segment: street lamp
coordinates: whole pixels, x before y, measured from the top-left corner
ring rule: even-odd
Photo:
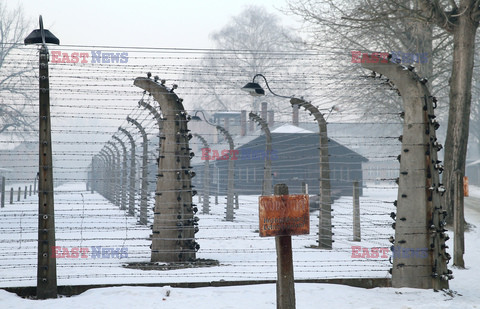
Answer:
[[[241,88],[241,90],[248,92],[250,95],[255,96],[261,96],[265,95],[265,90],[257,83],[255,81],[256,78],[259,77],[263,78],[268,89],[274,96],[285,98],[291,98],[294,96],[285,96],[277,94],[271,90],[269,86],[265,76],[262,74],[256,74],[253,78],[252,82],[247,83],[246,85]]]
[[[194,115],[190,119],[194,121],[199,121],[203,120],[196,114],[201,113],[206,123],[217,128],[217,130],[223,133],[229,144],[229,154],[228,171],[227,197],[226,214],[226,218],[225,216],[226,221],[233,221],[234,217],[233,197],[234,181],[234,160],[231,158],[233,157],[234,145],[233,140],[229,132],[224,128],[222,126],[211,123],[207,120],[203,111],[196,111]]]
[[[53,298],[57,298],[57,289],[56,260],[52,253],[51,248],[55,247],[54,201],[51,136],[50,108],[49,91],[50,92],[48,66],[49,56],[46,44],[54,44],[59,45],[59,39],[54,36],[51,32],[43,28],[43,22],[41,14],[39,20],[39,25],[40,29],[36,29],[31,32],[24,41],[25,45],[40,44],[39,59],[39,160],[38,206],[39,210],[38,250],[37,263],[37,298],[42,299]]]
[[[264,75],[260,74],[256,74],[253,78],[252,82],[248,83],[240,89],[247,92],[251,95],[256,96],[264,95],[266,91],[254,80],[258,77],[262,77],[270,93],[278,97],[290,99],[291,106],[303,107],[311,113],[315,118],[319,127],[319,208],[320,212],[319,221],[318,244],[318,248],[325,249],[332,249],[332,241],[331,206],[331,187],[330,180],[328,146],[327,125],[322,113],[313,105],[302,98],[296,98],[293,96],[286,96],[277,94],[271,90]],[[330,112],[334,109],[332,108]]]

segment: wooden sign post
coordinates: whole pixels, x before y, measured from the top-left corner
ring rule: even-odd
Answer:
[[[277,298],[277,309],[290,309],[295,308],[295,300],[294,279],[292,246],[291,235],[309,234],[309,199],[308,195],[288,195],[288,187],[284,184],[277,184],[274,188],[274,196],[261,196],[259,199],[259,232],[261,237],[271,236],[275,236],[277,257],[277,282],[276,286]]]

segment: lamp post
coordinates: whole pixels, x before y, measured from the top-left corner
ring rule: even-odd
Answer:
[[[234,150],[234,145],[233,140],[230,134],[226,129],[221,126],[211,123],[207,120],[203,111],[196,111],[194,116],[192,116],[191,120],[201,121],[201,118],[196,113],[201,113],[206,123],[210,125],[215,126],[217,130],[223,133],[229,144],[229,153],[227,189],[227,197],[226,214],[226,218],[225,216],[226,221],[233,221],[234,217],[233,193],[234,187],[234,162],[233,158]]]
[[[59,39],[54,36],[51,32],[43,28],[43,22],[41,14],[39,20],[39,25],[40,29],[33,30],[24,41],[25,45],[36,44],[40,44],[39,57],[39,168],[39,176],[38,205],[39,205],[37,272],[37,299],[57,298],[56,260],[52,255],[52,250],[55,246],[54,202],[53,172],[52,165],[51,128],[50,116],[49,83],[49,77],[48,66],[49,56],[47,43],[59,45]]]
[[[241,89],[253,96],[260,96],[265,95],[265,90],[254,80],[258,77],[263,78],[269,92],[278,97],[290,99],[290,103],[294,106],[304,107],[307,110],[314,116],[319,126],[319,196],[320,210],[319,221],[318,244],[318,248],[325,249],[332,249],[332,241],[331,208],[331,192],[328,151],[328,142],[326,122],[321,112],[309,102],[306,101],[302,98],[296,98],[293,96],[286,96],[277,94],[271,90],[264,75],[260,74],[256,74],[253,78],[252,82],[248,83],[244,86]]]

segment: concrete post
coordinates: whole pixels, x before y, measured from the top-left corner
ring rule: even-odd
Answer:
[[[4,208],[5,206],[5,185],[6,179],[3,175],[2,177],[1,194],[1,198],[0,202],[1,208]]]
[[[122,151],[122,157],[121,178],[121,184],[120,205],[120,209],[122,210],[126,210],[127,194],[127,180],[128,176],[127,165],[127,152],[126,147],[123,141],[118,137],[114,135],[113,138],[121,145]]]
[[[127,121],[135,125],[140,132],[143,140],[142,145],[143,152],[142,159],[142,168],[141,172],[142,172],[141,186],[140,209],[140,219],[139,223],[143,225],[147,225],[147,221],[148,193],[148,142],[147,135],[143,127],[135,120],[127,116]]]
[[[91,194],[93,194],[95,190],[99,190],[97,188],[97,181],[95,165],[96,157],[95,155],[92,159],[91,166],[91,172],[90,170],[91,176],[91,182],[90,186]]]
[[[442,203],[442,195],[446,191],[439,178],[439,171],[443,169],[437,156],[437,151],[441,149],[441,145],[437,141],[435,132],[439,125],[435,118],[434,110],[436,104],[426,85],[427,81],[421,78],[409,68],[382,59],[379,63],[362,63],[361,65],[388,78],[390,83],[397,87],[399,93],[402,97],[404,109],[404,121],[400,162],[400,174],[399,181],[396,220],[393,226],[395,230],[395,248],[392,272],[392,286],[396,288],[402,287],[444,289],[449,288],[448,280],[452,278],[451,273],[446,266],[450,256],[445,250],[446,231],[445,227],[446,207]]]
[[[209,157],[207,156],[204,161],[203,185],[203,200],[202,213],[205,214],[209,214],[210,212],[210,205],[209,201],[210,189],[210,176]],[[210,148],[208,143],[205,138],[198,134],[194,134],[194,136],[198,138],[202,143],[204,148]]]
[[[108,162],[106,178],[105,178],[108,183],[107,182],[108,194],[107,192],[108,200],[112,203],[114,203],[115,199],[115,195],[117,194],[116,190],[115,179],[115,166],[116,164],[115,153],[111,148],[104,146],[103,150],[108,156]]]
[[[176,85],[171,89],[165,88],[165,81],[139,77],[134,80],[134,85],[150,93],[159,104],[163,117],[163,133],[164,139],[159,150],[159,156],[158,175],[155,196],[155,203],[152,244],[151,262],[171,262],[194,261],[199,245],[194,241],[198,218],[193,216],[197,209],[192,202],[192,198],[197,192],[192,189],[191,180],[194,174],[190,170],[190,159],[194,154],[190,152],[189,143],[190,136],[187,124],[190,118],[185,112],[182,101],[174,92]]]
[[[352,193],[353,201],[353,241],[361,241],[361,229],[360,214],[360,210],[359,189],[359,182],[354,180],[353,185],[353,195]]]
[[[131,134],[125,129],[120,127],[119,130],[126,135],[130,143],[130,152],[129,177],[128,175],[129,181],[129,191],[128,216],[135,216],[135,195],[136,189],[135,191],[136,175],[136,149],[135,142]]]
[[[233,159],[234,155],[233,150],[234,152],[234,145],[233,140],[230,134],[227,130],[220,126],[216,126],[217,130],[223,133],[228,142],[230,151],[229,154],[228,166],[227,187],[227,197],[226,214],[225,221],[234,221],[234,212],[233,197],[234,191],[233,193],[234,187],[234,161]]]
[[[327,124],[321,112],[314,106],[310,103],[302,99],[295,98],[291,98],[290,103],[292,104],[294,111],[301,107],[303,107],[313,115],[319,127],[319,202],[320,212],[319,219],[318,248],[331,250],[333,241],[332,236],[332,218],[330,172],[328,145],[328,141]]]
[[[265,156],[264,173],[262,191],[262,195],[266,196],[267,195],[271,195],[272,191],[272,164],[271,160],[272,154],[272,142],[271,133],[267,124],[267,122],[256,114],[251,112],[249,115],[250,120],[257,122],[261,127],[265,135],[266,141],[265,152]]]
[[[101,182],[99,188],[99,192],[104,198],[108,200],[110,199],[109,194],[110,186],[111,182],[108,179],[110,156],[103,148],[99,153],[98,156],[102,159],[102,163],[99,167],[100,172],[99,170],[100,178]]]
[[[113,167],[112,171],[113,173],[113,177],[112,181],[114,186],[114,198],[113,202],[116,206],[120,207],[121,197],[121,174],[120,153],[118,147],[112,141],[108,141],[106,146],[108,147],[112,147],[111,149],[114,155],[113,158]]]

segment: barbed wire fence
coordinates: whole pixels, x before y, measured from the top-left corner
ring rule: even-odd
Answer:
[[[199,244],[197,258],[212,262],[201,267],[186,263],[161,263],[145,266],[150,260],[152,227],[159,140],[159,130],[156,119],[137,102],[143,99],[158,110],[158,104],[152,97],[133,85],[133,80],[150,72],[165,80],[168,85],[178,84],[177,94],[183,98],[188,113],[192,115],[202,106],[194,105],[203,87],[188,77],[194,75],[213,76],[217,75],[238,76],[236,71],[224,66],[205,68],[192,63],[203,57],[228,57],[230,52],[180,49],[150,49],[111,47],[61,46],[61,51],[68,54],[69,64],[62,54],[50,58],[51,109],[55,191],[56,247],[51,250],[57,257],[58,284],[189,282],[229,280],[274,280],[276,276],[276,261],[274,240],[258,236],[258,194],[239,194],[234,221],[224,221],[226,193],[211,186],[209,214],[198,212],[196,240]],[[344,100],[355,101],[368,91],[376,91],[380,86],[361,76],[331,76],[325,73],[311,74],[298,73],[304,67],[321,62],[329,63],[343,56],[339,51],[319,52],[308,51],[299,53],[280,53],[272,57],[292,58],[290,72],[269,72],[273,86],[295,83],[314,86],[305,88],[305,96],[325,114],[335,105],[340,111],[329,115],[329,138],[341,145],[359,153],[370,161],[349,170],[332,170],[330,177],[340,192],[353,191],[352,173],[363,173],[361,181],[363,194],[360,199],[361,242],[353,241],[353,203],[351,195],[338,196],[333,203],[333,248],[329,250],[315,250],[318,209],[311,212],[311,234],[294,238],[295,279],[352,278],[389,278],[390,238],[393,234],[391,217],[397,192],[399,139],[402,121],[397,112],[381,113],[342,109]],[[4,197],[10,195],[0,213],[0,265],[3,287],[35,285],[36,279],[37,211],[36,180],[38,139],[31,134],[24,140],[4,134],[0,138],[2,170],[6,183]],[[114,136],[126,145],[130,176],[132,149],[127,135],[119,132],[118,127],[127,130],[135,144],[135,188],[126,192],[127,197],[133,199],[135,210],[121,209],[118,199],[123,195],[119,170],[109,174],[103,169],[113,166],[106,155],[100,158],[99,153]],[[281,176],[298,170],[297,186],[290,187],[291,193],[301,193],[303,183],[318,181],[318,175],[305,170],[304,161],[318,162],[318,151],[297,148],[300,136],[293,134],[281,143],[273,138],[272,147],[282,149],[281,155],[290,158],[275,170]],[[133,128],[126,117],[136,120],[145,131],[150,149],[146,156],[148,192],[146,222],[141,220],[142,154],[143,139],[140,131]],[[226,111],[201,109],[212,118],[216,112],[242,113],[251,103],[239,89],[246,81],[239,80],[236,88],[214,85],[221,96],[236,98],[240,107]],[[228,129],[233,134],[235,147],[252,147],[252,141],[261,134],[259,128],[247,129],[244,136],[239,136],[240,124],[230,122]],[[216,131],[199,124],[189,123],[189,128],[207,139],[213,149],[226,149],[225,143]],[[195,154],[192,165],[197,174],[193,181],[201,190],[202,142],[192,137],[189,146]],[[31,50],[20,48],[7,63],[6,67],[13,69],[16,63],[36,63],[36,56]],[[291,122],[292,112],[289,103],[279,99],[277,105],[286,107],[275,111],[274,128]],[[92,62],[92,50],[101,50],[103,54],[128,53],[127,62]],[[247,181],[245,170],[235,169],[234,181],[243,181],[245,191],[261,190],[257,183]],[[299,126],[313,131],[316,125],[307,113],[300,112]],[[72,53],[86,53],[91,56],[86,63],[72,61]],[[331,154],[331,159],[348,165],[352,157]],[[226,183],[228,179],[220,178],[213,166],[211,176],[216,185]],[[18,86],[36,96],[36,83]],[[6,104],[19,104],[13,94],[4,98]],[[201,194],[193,197],[199,209]],[[120,149],[116,155],[119,163],[124,155]],[[106,194],[106,185],[114,196]]]

